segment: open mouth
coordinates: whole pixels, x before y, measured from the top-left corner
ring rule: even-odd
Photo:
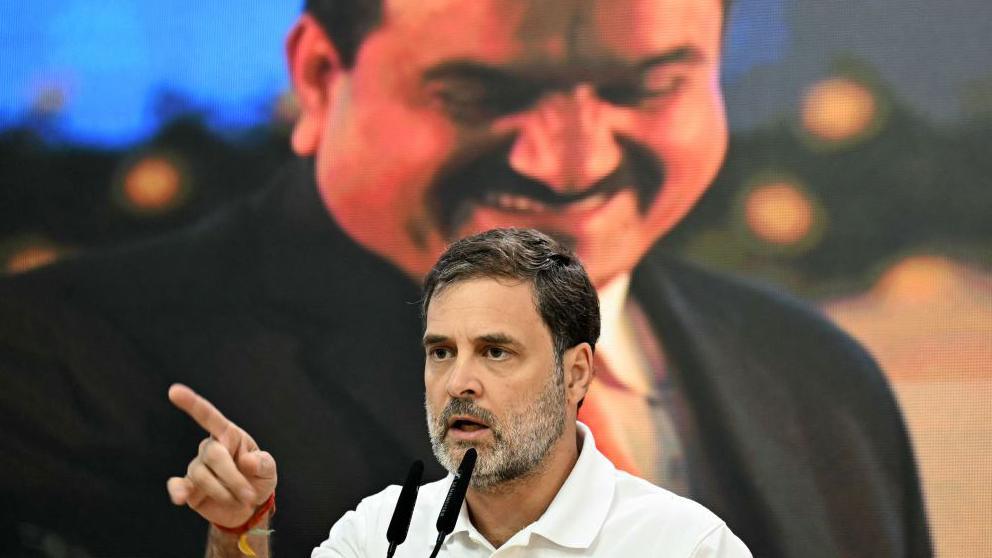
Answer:
[[[532,198],[524,196],[505,193],[489,192],[483,197],[483,204],[496,209],[504,211],[512,211],[524,213],[534,213],[546,210],[546,206],[542,203],[537,201]]]
[[[480,205],[507,212],[524,213],[539,213],[551,210],[559,211],[567,207],[578,210],[591,209],[608,201],[617,191],[599,191],[591,192],[581,196],[568,196],[558,195],[551,199],[546,196],[541,200],[531,195],[508,192],[489,191],[473,199]]]
[[[453,431],[461,433],[471,433],[480,431],[489,428],[489,426],[479,420],[472,417],[454,417],[449,423],[449,431]]]

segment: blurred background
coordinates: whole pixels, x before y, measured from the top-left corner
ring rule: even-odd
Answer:
[[[936,548],[940,556],[992,556],[992,238],[992,4],[986,0],[875,0],[869,3],[850,0],[736,0],[725,42],[723,83],[732,134],[728,158],[716,183],[689,218],[663,241],[669,249],[706,264],[770,282],[813,302],[869,349],[885,370],[904,411],[918,458]],[[300,2],[193,2],[186,0],[37,0],[0,4],[0,269],[11,275],[72,255],[154,235],[189,223],[224,202],[261,186],[290,156],[288,134],[297,112],[282,60],[282,37],[300,11]]]

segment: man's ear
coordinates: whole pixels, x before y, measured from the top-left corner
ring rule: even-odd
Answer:
[[[586,396],[595,374],[593,354],[593,348],[587,343],[581,343],[566,351],[563,360],[566,390],[569,404],[576,405]]]
[[[339,53],[319,23],[309,13],[304,13],[297,21],[287,37],[285,47],[290,76],[300,109],[300,113],[292,134],[291,143],[296,155],[305,156],[314,154],[319,146],[325,120],[330,106],[332,86],[342,71]]]

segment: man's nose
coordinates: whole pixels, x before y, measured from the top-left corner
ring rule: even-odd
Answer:
[[[591,85],[581,84],[570,91],[547,94],[533,109],[513,117],[517,134],[508,160],[512,168],[523,175],[541,181],[560,193],[577,193],[589,188],[616,168],[621,160],[621,150],[615,139],[613,120],[615,108],[599,99]]]
[[[483,388],[475,369],[471,359],[466,359],[458,358],[450,369],[446,384],[447,394],[453,398],[470,398],[475,399],[482,395]]]

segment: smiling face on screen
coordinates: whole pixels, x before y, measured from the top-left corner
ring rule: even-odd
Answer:
[[[415,279],[424,275],[450,241],[481,230],[510,226],[539,228],[574,247],[597,286],[632,268],[647,249],[685,215],[714,178],[726,150],[727,128],[718,83],[722,12],[720,1],[680,0],[386,0],[381,24],[366,36],[350,69],[339,66],[332,45],[314,20],[304,17],[298,26],[313,28],[290,47],[291,66],[303,114],[294,133],[294,148],[300,155],[314,155],[320,194],[333,218],[359,243],[393,262]]]

